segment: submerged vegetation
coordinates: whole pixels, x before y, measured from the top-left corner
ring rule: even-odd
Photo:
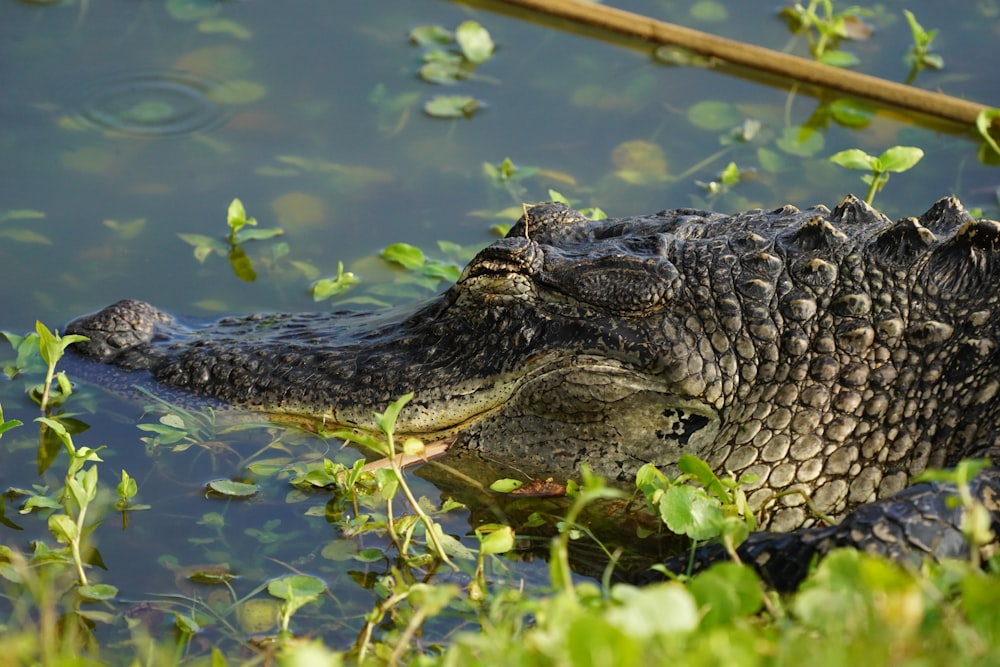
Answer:
[[[404,468],[401,459],[423,457],[427,444],[394,436],[395,417],[410,396],[402,397],[377,416],[380,433],[299,433],[292,429],[230,420],[211,408],[147,396],[142,421],[116,445],[87,429],[109,407],[60,368],[65,350],[77,340],[39,324],[30,335],[4,334],[12,348],[0,417],[4,490],[0,514],[0,655],[13,664],[260,665],[641,665],[675,662],[687,665],[988,665],[1000,663],[998,560],[901,565],[847,550],[824,559],[797,592],[779,596],[737,561],[641,588],[628,585],[627,547],[606,536],[592,510],[609,504],[650,519],[629,527],[639,540],[673,533],[687,537],[686,548],[717,539],[731,552],[757,525],[742,487],[753,480],[719,477],[693,456],[682,459],[680,478],[644,467],[631,496],[589,475],[554,492],[565,499],[517,497],[511,479],[481,490],[488,512],[446,496]],[[161,174],[141,170],[148,140],[187,133],[185,160],[203,165],[210,184],[223,172],[244,171],[279,189],[267,213],[257,194],[239,190],[262,220],[272,214],[277,226],[258,228],[238,198],[230,201],[224,229],[206,214],[207,234],[171,232],[206,293],[197,303],[209,311],[228,309],[211,290],[229,280],[245,286],[263,273],[281,298],[292,292],[341,304],[382,305],[426,296],[459,277],[460,268],[493,233],[504,234],[527,200],[563,201],[598,219],[605,207],[690,206],[743,209],[800,196],[807,182],[831,187],[843,167],[864,171],[870,202],[891,175],[913,169],[926,152],[909,126],[898,129],[862,102],[821,95],[801,120],[794,111],[804,95],[794,86],[777,105],[716,95],[690,103],[659,82],[657,70],[630,62],[613,70],[581,51],[569,54],[585,81],[570,85],[537,54],[545,40],[512,49],[488,21],[413,25],[398,76],[369,86],[363,112],[380,141],[403,136],[421,121],[434,127],[429,144],[390,145],[391,162],[410,150],[419,165],[407,170],[379,163],[377,140],[363,139],[371,163],[328,160],[334,141],[304,133],[298,147],[248,165],[235,158],[233,135],[199,131],[216,125],[223,109],[238,130],[268,137],[290,124],[329,123],[341,104],[311,92],[282,101],[283,119],[255,105],[274,97],[247,48],[261,32],[238,20],[241,3],[164,0],[164,15],[191,28],[185,39],[205,40],[170,65],[193,76],[156,88],[211,101],[215,112],[202,116],[172,94],[75,115],[58,102],[38,102],[34,110],[79,144],[55,160],[74,176],[141,174],[128,192],[169,193]],[[370,201],[358,193],[402,191],[417,201],[424,170],[487,203],[469,213],[474,241],[388,242],[380,230],[363,229],[384,244],[378,254],[357,261],[328,237],[313,237],[313,226],[331,217],[350,230],[342,209]],[[921,82],[945,65],[935,29],[926,30],[911,12],[810,0],[781,10],[793,41],[818,60],[841,66],[863,66],[874,23],[891,30],[909,29],[910,46],[894,56]],[[0,212],[0,245],[17,249],[66,245],[44,212],[24,206]],[[157,222],[108,212],[92,259],[114,274],[121,248],[143,248]],[[498,115],[520,113],[543,126],[545,151],[505,137],[484,155],[475,133],[450,140],[467,125],[486,133]],[[1000,157],[990,126],[998,110],[947,147],[964,165],[979,139],[978,159],[988,165]],[[964,494],[970,510],[966,536],[977,546],[993,539],[981,508]],[[710,24],[729,17],[724,3],[699,0],[684,18]],[[719,64],[664,48],[654,56],[658,65],[715,68]],[[20,10],[74,8],[75,31],[93,19],[87,0],[62,0]],[[602,152],[595,168],[572,158],[567,137]],[[380,45],[407,40],[376,21],[367,38]],[[977,464],[934,474],[963,488]],[[529,66],[505,80],[498,60],[523,56]],[[918,168],[885,191],[920,192]],[[143,442],[142,470],[118,463]],[[996,209],[995,187],[976,190],[982,207]],[[593,121],[627,129],[594,139]],[[342,440],[388,463],[372,467]],[[533,117],[532,95],[543,97],[547,117]],[[574,119],[549,125],[558,104]],[[654,124],[636,121],[646,108],[656,108]],[[503,86],[518,90],[514,100],[498,101]],[[434,212],[417,217],[437,234]],[[58,284],[65,291],[78,279],[66,273]],[[176,124],[191,117],[204,125],[191,129]],[[424,95],[445,85],[452,94]]]

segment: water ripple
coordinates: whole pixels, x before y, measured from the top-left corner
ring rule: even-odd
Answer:
[[[215,82],[183,71],[166,70],[130,73],[104,81],[83,100],[80,116],[88,123],[100,129],[137,136],[170,136],[205,130],[222,124],[227,118],[227,110],[210,99],[211,91],[219,85]]]

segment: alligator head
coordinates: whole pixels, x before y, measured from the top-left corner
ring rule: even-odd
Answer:
[[[77,351],[126,369],[148,371],[158,382],[278,417],[375,431],[372,415],[407,391],[416,394],[396,422],[399,433],[448,440],[533,476],[568,475],[585,462],[598,473],[615,480],[629,480],[645,462],[670,470],[683,452],[699,455],[720,471],[757,475],[751,502],[760,506],[782,491],[805,489],[819,509],[834,515],[901,489],[917,471],[971,454],[997,432],[996,272],[994,247],[1000,240],[1000,223],[972,220],[955,199],[944,199],[921,217],[892,221],[850,196],[836,209],[751,211],[732,216],[686,209],[594,222],[559,204],[531,206],[507,236],[481,251],[449,290],[431,303],[404,312],[249,315],[191,329],[143,302],[125,301],[71,323],[66,331],[90,337]],[[770,525],[789,529],[808,521],[801,495],[784,495]]]

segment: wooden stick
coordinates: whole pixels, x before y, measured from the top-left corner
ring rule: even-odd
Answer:
[[[577,0],[500,0],[503,4],[515,6],[557,17],[576,23],[614,32],[656,44],[673,44],[702,55],[719,59],[733,65],[743,67],[904,109],[915,111],[959,124],[974,126],[979,113],[989,107],[974,102],[827,65],[800,57],[698,31],[608,6]]]

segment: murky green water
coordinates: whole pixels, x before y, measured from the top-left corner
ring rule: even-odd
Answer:
[[[825,156],[855,146],[876,154],[893,144],[918,145],[928,154],[912,172],[894,176],[876,202],[891,216],[918,214],[947,193],[996,217],[997,172],[978,161],[974,136],[941,131],[885,111],[857,129],[824,120],[803,148],[791,144],[821,102],[811,96],[708,69],[658,65],[647,51],[561,30],[522,15],[431,1],[234,3],[109,1],[48,4],[6,2],[0,14],[0,329],[22,333],[38,319],[55,326],[123,297],[145,299],[169,311],[198,315],[333,307],[314,303],[308,287],[318,277],[335,275],[340,261],[363,282],[345,295],[360,307],[430,296],[436,287],[386,265],[376,254],[389,243],[408,241],[440,259],[455,259],[435,246],[442,239],[473,249],[495,239],[492,224],[514,220],[503,210],[548,198],[551,187],[582,206],[599,206],[616,217],[686,205],[729,211],[757,206],[835,204],[845,193],[865,191],[858,174],[830,165]],[[135,406],[85,391],[67,407],[92,427],[76,439],[90,446],[104,445],[101,483],[111,487],[123,466],[136,478],[148,511],[131,513],[127,524],[112,510],[93,535],[107,568],[98,577],[119,587],[122,606],[198,593],[181,583],[177,568],[224,563],[241,576],[234,585],[239,594],[292,569],[322,576],[335,594],[318,622],[332,647],[350,644],[375,600],[369,583],[389,565],[353,559],[360,548],[385,545],[368,537],[342,542],[324,518],[326,495],[294,492],[283,466],[317,457],[351,457],[316,439],[275,429],[205,434],[205,442],[179,452],[170,444],[147,451],[135,423],[157,423]],[[997,6],[984,1],[945,11],[935,3],[909,3],[925,26],[941,29],[936,46],[947,67],[919,75],[920,86],[997,104],[1000,72],[989,63],[998,32]],[[454,26],[471,17],[489,29],[499,51],[461,84],[442,89],[417,78],[425,49],[406,38],[417,24]],[[700,19],[706,4],[630,2],[622,7],[778,49],[792,38],[768,6],[732,2],[723,21]],[[245,245],[259,277],[251,283],[238,278],[224,255],[211,254],[200,262],[179,234],[224,235],[226,206],[238,196],[263,227],[282,227],[282,237]],[[903,80],[909,33],[894,2],[877,11],[872,39],[847,45],[868,73]],[[37,430],[27,425],[4,435],[0,487],[59,486],[60,462],[39,479],[36,469]],[[49,538],[44,518],[18,515],[19,499],[8,498],[0,542],[27,548],[31,540]],[[421,112],[425,101],[440,93],[473,95],[485,104],[471,119],[435,120]],[[250,502],[205,499],[204,483],[219,478],[257,479],[263,490]],[[23,391],[40,377],[0,381],[4,416],[30,421],[37,413]],[[484,176],[483,163],[498,164],[507,158],[538,173],[504,189]],[[746,177],[726,192],[710,195],[704,187],[734,160]],[[540,580],[543,566],[517,563],[505,577]],[[732,138],[747,117],[762,123],[750,142]],[[459,511],[445,525],[455,535],[468,532],[467,516]],[[420,491],[434,498],[435,487],[422,482]]]

